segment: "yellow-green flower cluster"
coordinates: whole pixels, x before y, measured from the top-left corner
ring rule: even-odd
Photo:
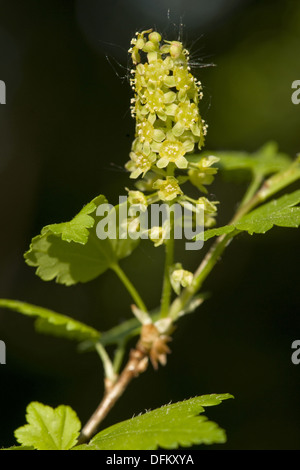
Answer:
[[[184,48],[181,42],[175,41],[162,41],[160,34],[151,30],[147,30],[137,34],[132,41],[131,54],[133,63],[135,67],[132,71],[131,85],[134,91],[134,97],[132,101],[132,114],[136,120],[135,138],[133,142],[129,161],[125,167],[131,172],[130,177],[135,179],[146,174],[150,170],[158,171],[164,169],[172,168],[187,169],[188,165],[187,154],[203,147],[206,130],[206,126],[199,113],[198,104],[202,96],[201,85],[190,72],[188,51]]]
[[[136,122],[135,135],[130,154],[130,159],[126,165],[132,179],[139,179],[134,183],[138,191],[129,191],[129,205],[135,208],[138,204],[142,211],[155,202],[162,201],[170,205],[177,203],[191,211],[191,225],[195,222],[198,211],[203,211],[205,228],[214,226],[217,211],[216,205],[204,197],[194,200],[184,193],[181,186],[188,181],[203,193],[207,193],[205,186],[211,184],[218,169],[213,166],[219,159],[213,156],[192,157],[188,154],[196,153],[202,148],[207,127],[199,113],[199,103],[202,97],[201,83],[192,75],[189,63],[189,54],[180,41],[162,41],[160,34],[151,30],[139,32],[131,42],[132,46],[129,50],[134,67],[131,73],[131,85],[134,91],[131,110]],[[170,235],[170,221],[166,221],[160,226],[156,226],[148,230],[150,239],[158,246],[166,242]],[[190,280],[189,273],[179,268],[173,275],[174,285],[182,286]],[[139,226],[139,219],[132,211],[131,230]],[[176,170],[181,170],[180,174],[176,175]],[[143,193],[151,193],[146,197]]]

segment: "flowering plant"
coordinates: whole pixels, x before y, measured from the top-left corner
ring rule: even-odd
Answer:
[[[116,207],[111,206],[103,195],[97,196],[70,221],[46,226],[33,240],[25,256],[26,263],[36,269],[36,274],[44,281],[55,281],[66,286],[91,281],[111,268],[128,290],[132,300],[132,319],[104,332],[62,314],[37,306],[9,299],[0,299],[0,306],[34,318],[37,331],[77,341],[81,350],[95,350],[103,362],[105,393],[99,405],[86,424],[82,426],[74,410],[62,404],[55,409],[37,402],[30,403],[27,409],[27,423],[15,431],[16,449],[65,450],[69,449],[104,450],[173,448],[202,444],[223,443],[226,438],[224,430],[201,415],[206,406],[216,405],[232,397],[229,393],[205,395],[161,408],[103,430],[97,433],[100,424],[133,379],[146,371],[150,364],[154,369],[166,365],[175,326],[185,314],[196,311],[203,301],[202,285],[230,242],[240,233],[265,233],[275,225],[283,227],[298,227],[300,223],[300,189],[276,196],[278,192],[300,179],[300,161],[278,152],[275,144],[269,143],[253,155],[230,152],[203,152],[207,126],[200,115],[199,106],[203,95],[201,84],[193,75],[189,63],[189,52],[181,42],[163,40],[158,32],[148,30],[136,34],[129,49],[133,65],[130,82],[134,93],[131,109],[135,124],[135,136],[126,166],[133,188],[127,189],[128,197]],[[163,247],[165,251],[165,263],[162,279],[161,303],[155,310],[149,310],[142,297],[121,267],[120,261],[131,254],[143,238],[150,238],[155,247]],[[218,172],[229,172],[241,168],[246,169],[251,183],[230,222],[224,226],[217,226],[218,201],[209,199],[207,187],[212,183]],[[174,247],[183,212],[176,213],[175,207],[189,210],[189,218],[183,221],[193,227],[197,226],[200,213],[201,229],[193,233],[191,244],[196,251],[212,238],[216,239],[202,258],[196,271],[192,273],[174,258]],[[162,222],[158,221],[149,228],[144,217],[148,209],[163,203],[167,215]],[[135,347],[128,352],[126,346],[128,339],[138,336]],[[108,353],[107,346],[114,346],[113,358]],[[196,198],[188,192],[197,190]]]

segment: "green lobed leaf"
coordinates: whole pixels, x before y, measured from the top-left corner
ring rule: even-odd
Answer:
[[[106,199],[102,194],[93,200],[85,206],[83,208],[71,221],[62,223],[49,225],[44,227],[43,231],[47,232],[48,230],[57,235],[61,235],[61,239],[68,242],[73,242],[82,244],[86,244],[88,240],[89,234],[89,229],[94,226],[95,220],[91,215],[97,208],[101,204],[107,203]]]
[[[196,236],[196,239],[206,241],[211,238],[215,236],[218,236],[230,233],[235,229],[234,225],[228,225],[221,227],[207,230],[203,232]]]
[[[0,307],[12,310],[27,316],[36,317],[35,326],[38,331],[42,333],[50,334],[80,341],[88,340],[94,342],[98,340],[101,334],[100,332],[93,328],[69,317],[65,315],[60,314],[48,309],[23,302],[6,299],[0,299]]]
[[[27,424],[19,428],[15,432],[15,436],[18,442],[24,446],[30,446],[37,450],[68,450],[76,445],[79,434],[81,428],[81,424],[74,410],[68,406],[61,405],[54,409],[51,407],[37,402],[33,402],[28,405],[26,414]]]
[[[36,273],[42,280],[47,281],[55,280],[58,283],[69,286],[81,282],[87,282],[97,277],[108,269],[111,264],[117,261],[108,240],[101,241],[97,240],[94,228],[88,241],[85,245],[80,245],[73,242],[68,243],[63,241],[60,237],[54,235],[50,232],[44,232],[33,239],[30,249],[25,255],[26,263],[30,266],[36,267]]]
[[[208,230],[197,235],[196,239],[208,240],[214,236],[218,236],[232,232],[235,230],[240,231],[245,231],[252,235],[254,233],[265,233],[275,226],[295,228],[299,227],[300,223],[300,207],[296,207],[300,202],[300,190],[297,190],[292,193],[284,195],[278,199],[273,200],[260,206],[241,218],[238,222],[214,229]]]
[[[24,255],[27,264],[36,268],[36,274],[45,281],[55,280],[59,283],[69,286],[80,282],[84,283],[93,280],[115,264],[121,259],[129,255],[137,245],[139,241],[130,238],[120,239],[118,225],[114,239],[110,238],[100,239],[97,235],[97,225],[105,216],[97,218],[96,211],[97,206],[106,203],[104,196],[99,196],[86,206],[73,221],[66,223],[49,225],[43,228],[40,235],[33,238],[30,248]],[[114,210],[112,209],[106,217],[108,221],[118,220],[119,208],[118,205]],[[95,220],[93,225],[91,219]]]
[[[265,204],[242,217],[234,226],[239,230],[247,231],[249,234],[258,233],[264,233],[271,229],[274,225],[282,227],[286,227],[297,228],[300,224],[300,207],[294,207],[300,203],[300,189],[290,194],[287,194],[278,199],[273,200],[270,202]]]
[[[74,450],[154,450],[158,448],[173,449],[180,447],[188,447],[197,444],[203,444],[224,443],[226,440],[225,432],[215,423],[209,420],[204,416],[198,416],[204,411],[204,407],[217,405],[227,399],[234,397],[229,394],[213,394],[193,398],[188,400],[168,405],[135,417],[129,420],[124,421],[105,429],[99,433],[87,444],[75,447]]]

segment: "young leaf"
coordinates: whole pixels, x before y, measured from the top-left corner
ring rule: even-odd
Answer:
[[[43,281],[50,281],[55,279],[57,283],[63,284],[69,286],[81,282],[87,282],[97,277],[108,269],[111,263],[117,262],[117,260],[108,240],[98,240],[93,227],[90,233],[88,241],[84,246],[73,242],[68,243],[62,240],[60,236],[56,236],[49,231],[42,231],[42,234],[33,239],[29,250],[25,255],[26,263],[30,266],[36,267],[36,273]]]
[[[9,309],[20,313],[27,316],[38,317],[35,322],[35,326],[39,332],[81,341],[89,340],[94,342],[98,340],[101,334],[100,332],[93,328],[69,317],[52,311],[48,309],[23,302],[6,299],[0,299],[0,307]]]
[[[231,233],[235,229],[234,225],[227,225],[221,227],[207,230],[197,235],[196,238],[197,239],[201,240],[206,241],[211,238],[215,236],[219,236],[225,234]]]
[[[97,237],[96,210],[96,204],[105,202],[102,195],[92,201],[87,207],[89,215],[80,213],[76,220],[68,223],[50,225],[43,228],[40,235],[33,238],[29,251],[25,255],[25,261],[30,266],[36,267],[36,274],[45,281],[50,281],[55,279],[57,283],[69,286],[80,282],[84,283],[93,280],[115,264],[121,259],[129,255],[137,245],[139,241],[131,238],[120,239],[118,228],[118,208],[113,208],[106,217],[116,226],[115,238],[101,238]],[[90,218],[94,219],[93,226],[88,229],[86,225],[91,225]],[[84,222],[83,226],[78,225],[80,221]]]
[[[180,447],[187,447],[196,444],[203,444],[224,443],[226,440],[225,432],[216,423],[207,420],[206,416],[198,416],[204,411],[204,407],[218,405],[225,399],[234,398],[229,394],[213,394],[198,397],[166,406],[146,413],[112,426],[98,433],[88,444],[75,447],[76,450],[154,450],[159,447],[167,449],[174,449]]]
[[[43,229],[46,233],[49,229],[53,234],[61,235],[61,239],[68,242],[73,242],[77,243],[86,244],[88,240],[89,234],[89,229],[93,227],[96,219],[89,214],[94,213],[99,205],[107,203],[106,199],[102,194],[94,199],[83,208],[71,221],[63,223],[48,225]]]
[[[246,231],[250,234],[257,233],[264,233],[272,228],[274,225],[282,227],[292,227],[297,228],[300,224],[300,207],[294,207],[300,203],[300,189],[290,194],[287,194],[278,199],[265,204],[242,217],[235,225],[236,229]]]
[[[18,442],[24,446],[30,446],[37,450],[68,450],[76,445],[79,434],[81,428],[81,424],[74,410],[68,406],[61,405],[54,409],[49,406],[44,405],[38,402],[33,402],[28,405],[26,417],[28,425],[26,424],[15,431],[15,436]]]
[[[275,226],[295,228],[299,227],[300,223],[300,207],[296,207],[300,202],[300,189],[292,193],[284,195],[278,199],[273,200],[255,209],[248,214],[244,216],[237,222],[233,224],[205,231],[198,235],[197,235],[196,239],[207,240],[214,236],[218,236],[232,232],[235,230],[240,231],[245,231],[252,235],[254,233],[264,233],[271,229],[275,224]]]

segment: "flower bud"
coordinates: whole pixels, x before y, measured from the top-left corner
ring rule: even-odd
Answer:
[[[155,43],[159,43],[161,40],[162,39],[160,34],[157,32],[151,32],[148,37],[151,42]]]
[[[170,46],[170,53],[171,57],[175,59],[179,58],[182,53],[183,48],[182,43],[175,41],[173,41]]]

